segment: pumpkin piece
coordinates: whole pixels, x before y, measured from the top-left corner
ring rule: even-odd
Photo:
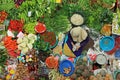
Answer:
[[[106,24],[102,27],[101,32],[101,34],[108,36],[110,36],[112,32],[112,26],[110,24]]]

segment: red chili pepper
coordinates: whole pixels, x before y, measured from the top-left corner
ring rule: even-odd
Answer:
[[[14,7],[19,8],[19,5],[17,4],[14,5],[16,6]]]
[[[5,19],[6,19],[8,15],[5,11],[1,11],[0,14],[0,23],[3,23]]]
[[[14,31],[18,31],[19,32],[23,30],[23,25],[24,25],[23,21],[19,20],[10,20],[10,22],[8,28]]]
[[[15,57],[17,57],[20,53],[19,49],[18,51],[17,48],[17,44],[16,40],[12,40],[12,37],[8,36],[6,36],[3,40],[5,48],[7,49],[9,55]]]

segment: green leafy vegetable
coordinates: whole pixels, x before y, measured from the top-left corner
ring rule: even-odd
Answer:
[[[24,26],[24,29],[26,33],[35,33],[35,32],[34,28],[37,23],[38,22],[34,22],[30,23],[26,23]]]
[[[11,9],[15,7],[14,2],[14,0],[0,0],[0,11],[5,10],[5,11],[9,11]]]

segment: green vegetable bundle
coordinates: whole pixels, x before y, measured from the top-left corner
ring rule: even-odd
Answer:
[[[33,44],[35,49],[39,51],[47,51],[49,47],[49,43],[45,42],[43,39],[42,40],[38,34],[37,36],[37,40],[33,43],[35,44]]]
[[[35,29],[34,28],[37,23],[38,22],[28,22],[30,23],[26,23],[24,26],[24,29],[25,33],[33,33],[34,34],[35,33]]]
[[[5,11],[9,11],[11,9],[15,7],[14,2],[14,0],[0,0],[0,11],[5,10]]]
[[[8,57],[7,57],[6,53],[7,53],[5,49],[3,48],[4,49],[0,48],[0,66],[4,67],[5,64]]]

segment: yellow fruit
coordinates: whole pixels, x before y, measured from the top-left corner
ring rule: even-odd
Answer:
[[[66,78],[65,80],[70,80],[70,78]]]
[[[15,70],[11,69],[13,70],[10,70],[10,74],[15,74]]]
[[[8,80],[12,77],[9,75],[8,75],[6,76],[6,80]]]

